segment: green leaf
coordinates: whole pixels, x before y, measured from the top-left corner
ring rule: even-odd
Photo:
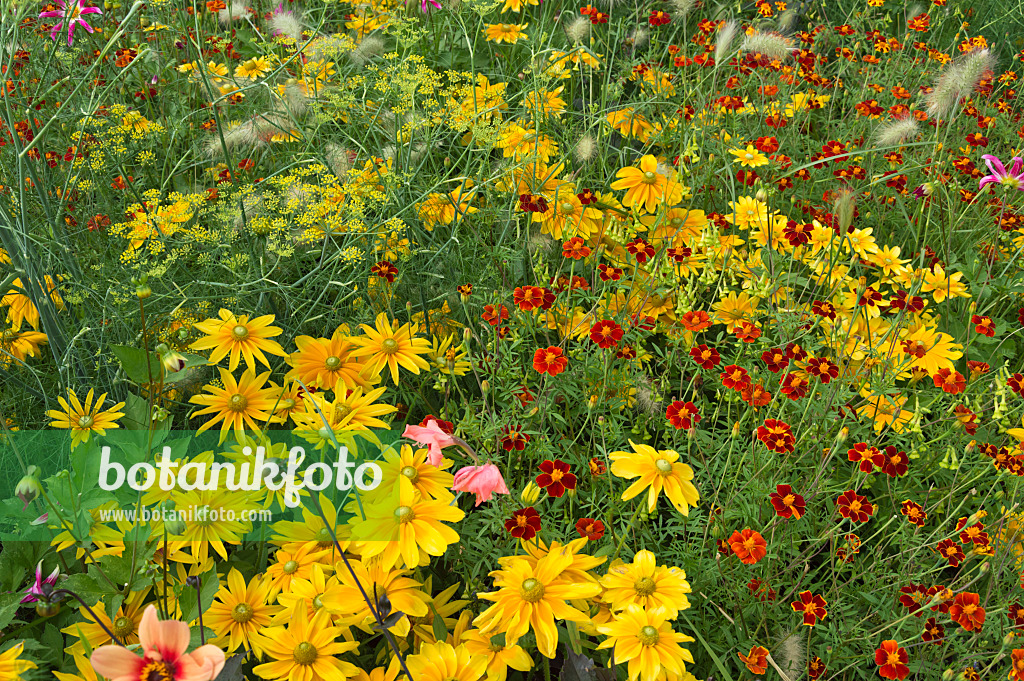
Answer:
[[[181,606],[182,614],[181,621],[190,623],[198,619],[199,613],[208,610],[220,588],[220,583],[215,567],[200,577],[200,593],[197,600],[196,589],[186,584],[182,585],[178,593],[179,602]],[[202,604],[201,611],[199,605],[199,599]]]
[[[698,628],[697,629],[684,613],[679,613],[687,623],[692,632],[702,645],[717,667],[723,679],[727,681],[733,681],[731,676],[720,659],[702,636]]]
[[[185,361],[183,368],[178,371],[164,375],[164,384],[176,383],[188,378],[190,374],[189,369],[202,366],[209,366],[208,358],[199,355],[189,354],[183,354]]]
[[[141,349],[122,345],[113,345],[111,348],[129,379],[137,383],[147,383],[160,381],[162,373],[162,366],[159,354],[154,352],[147,352]],[[147,355],[149,359],[147,364]]]
[[[434,612],[432,627],[435,640],[440,641],[444,641],[447,639],[448,631],[442,616],[435,611],[432,604],[431,608]]]
[[[216,638],[216,633],[208,627],[201,627],[195,626],[190,628],[190,637],[189,650],[194,650],[194,649],[211,642],[212,639]],[[201,642],[205,639],[205,643]]]
[[[20,605],[23,594],[19,592],[14,592],[0,595],[0,629],[5,628],[12,620],[15,616]]]

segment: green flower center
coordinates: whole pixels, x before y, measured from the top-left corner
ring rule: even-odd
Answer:
[[[535,603],[539,601],[543,598],[545,591],[544,585],[538,580],[534,578],[528,578],[521,583],[521,595],[524,600],[530,603]]]
[[[389,338],[384,340],[381,344],[381,348],[384,353],[389,355],[396,354],[399,350],[399,345],[397,341],[392,338]]]
[[[411,521],[416,517],[412,507],[406,506],[400,506],[394,511],[394,515],[399,523],[406,523]]]
[[[123,638],[133,633],[134,633],[134,624],[130,617],[125,616],[121,616],[112,621],[112,632],[119,638]]]
[[[314,610],[318,610],[323,607],[322,602],[322,597],[321,599],[322,594],[318,594],[312,599],[312,603]]]
[[[657,175],[654,171],[645,171],[643,175],[644,182],[651,184],[655,182]]]
[[[336,356],[329,356],[325,361],[325,366],[329,371],[334,371],[338,370],[342,366],[342,362],[340,358]]]
[[[644,597],[648,596],[655,592],[656,588],[656,584],[652,578],[648,577],[642,577],[634,583],[634,589],[637,594]]]
[[[90,428],[94,424],[95,420],[92,415],[82,415],[78,420],[78,424],[80,428],[86,429]]]
[[[292,574],[296,572],[299,567],[299,563],[294,560],[289,560],[284,564],[282,569],[285,574]]]
[[[666,477],[672,473],[672,463],[664,459],[658,459],[655,464],[659,474]]]
[[[249,337],[249,331],[247,327],[243,325],[237,325],[232,328],[231,334],[234,341],[243,341]]]
[[[653,646],[657,644],[660,638],[659,630],[652,626],[648,625],[641,628],[637,636],[638,639],[643,646]]]
[[[247,398],[241,394],[233,394],[228,401],[228,406],[230,410],[237,412],[242,412],[246,410],[248,403]]]
[[[253,608],[248,603],[238,603],[232,610],[231,615],[234,621],[238,623],[243,624],[251,620],[254,614]]]
[[[574,212],[574,205],[570,202],[563,202],[561,205],[561,211],[566,214],[570,214]]]
[[[298,644],[293,651],[293,658],[296,663],[300,665],[310,665],[315,662],[318,656],[318,652],[315,646],[305,641]]]
[[[401,475],[405,476],[410,482],[414,483],[418,482],[419,478],[419,474],[417,468],[413,466],[406,466],[401,469]]]
[[[330,533],[327,527],[323,527],[317,531],[316,535],[316,539],[319,546],[324,547],[334,544]]]

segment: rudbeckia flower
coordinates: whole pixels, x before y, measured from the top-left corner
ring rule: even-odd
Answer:
[[[647,509],[652,513],[656,507],[659,495],[663,491],[677,510],[684,515],[688,515],[688,508],[695,505],[699,499],[699,493],[691,481],[694,477],[693,470],[686,464],[679,462],[679,454],[673,450],[659,451],[647,445],[630,442],[634,452],[618,451],[610,453],[613,474],[624,479],[639,478],[622,495],[622,500],[628,500],[640,494],[646,488],[648,492]]]

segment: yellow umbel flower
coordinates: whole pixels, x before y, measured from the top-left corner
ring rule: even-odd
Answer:
[[[618,451],[610,453],[610,458],[613,462],[611,472],[616,476],[629,479],[640,478],[622,493],[622,500],[630,500],[647,489],[647,510],[653,512],[657,504],[658,497],[663,490],[677,511],[687,516],[689,506],[695,506],[699,499],[699,494],[691,481],[694,476],[693,470],[686,464],[679,462],[679,453],[669,450],[659,451],[649,446],[630,442],[634,452]]]
[[[255,358],[267,367],[271,368],[264,352],[279,356],[288,356],[277,342],[269,339],[282,333],[281,328],[270,326],[274,319],[274,315],[267,315],[251,319],[246,315],[236,316],[228,309],[221,309],[218,314],[220,319],[208,319],[193,326],[207,336],[192,343],[190,348],[196,350],[214,349],[209,358],[210,364],[216,364],[230,354],[229,370],[233,372],[238,365],[240,356],[244,358],[249,369],[255,372]]]
[[[62,410],[48,410],[47,415],[54,420],[48,425],[55,428],[71,429],[72,433],[72,449],[87,441],[94,432],[101,436],[105,435],[106,429],[120,428],[116,421],[125,414],[117,410],[124,408],[125,402],[114,403],[107,411],[102,409],[107,393],[102,393],[93,404],[94,392],[90,387],[83,406],[73,389],[68,391],[68,401],[61,397],[57,398]]]

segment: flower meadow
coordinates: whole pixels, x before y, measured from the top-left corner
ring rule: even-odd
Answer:
[[[1024,679],[1024,123],[1019,96],[1024,10],[1019,3],[870,0],[604,0],[583,6],[559,0],[148,0],[2,0],[0,57],[0,681],[397,681],[737,681],[753,679]]]

